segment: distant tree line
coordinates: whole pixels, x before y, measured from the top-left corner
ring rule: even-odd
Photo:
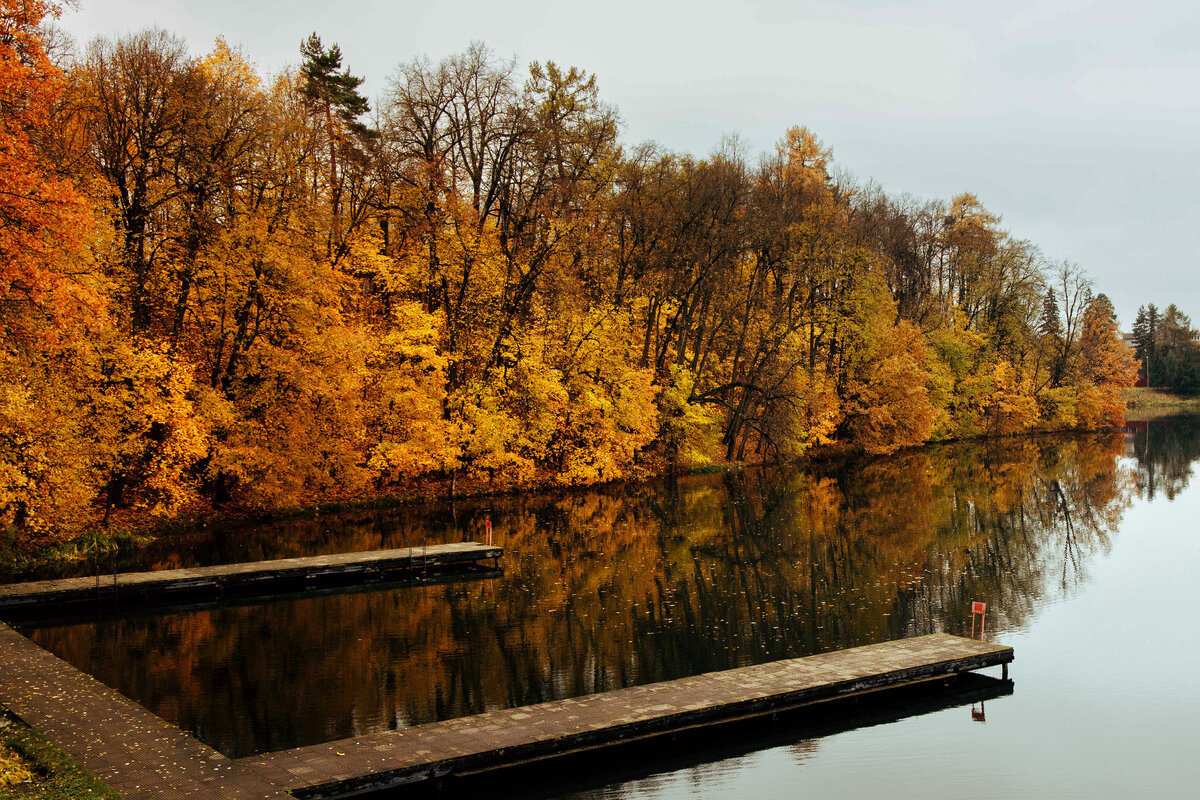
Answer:
[[[1139,308],[1132,330],[1132,336],[1140,377],[1144,378],[1149,386],[1185,393],[1200,392],[1200,347],[1197,340],[1200,335],[1191,325],[1190,318],[1171,303],[1161,313],[1153,303]]]

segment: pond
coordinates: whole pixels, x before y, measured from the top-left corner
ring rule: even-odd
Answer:
[[[814,793],[820,796],[1115,796],[1186,794],[1194,784],[1193,755],[1200,747],[1200,686],[1192,659],[1198,649],[1192,611],[1200,602],[1200,493],[1190,485],[1191,463],[1200,456],[1200,419],[1184,417],[1131,425],[1124,433],[1030,437],[937,446],[854,463],[726,473],[653,482],[337,515],[181,535],[114,563],[81,566],[79,570],[166,567],[476,539],[489,518],[504,548],[503,576],[429,585],[391,584],[324,595],[204,604],[158,613],[96,609],[66,622],[23,627],[36,642],[231,756],[284,749],[348,736],[936,631],[967,632],[971,601],[987,602],[989,639],[1015,647],[1014,692],[973,708],[946,708],[813,738],[782,735],[748,752],[709,751],[653,769],[543,787],[541,793],[613,797],[733,796]]]

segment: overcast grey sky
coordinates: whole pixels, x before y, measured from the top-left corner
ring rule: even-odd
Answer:
[[[1016,0],[1005,5],[961,2],[860,0],[845,2],[652,2],[556,3],[545,0],[414,2],[279,0],[79,0],[79,10],[65,12],[61,26],[81,41],[158,26],[181,36],[198,55],[219,35],[240,46],[265,74],[297,62],[300,41],[313,31],[342,48],[346,65],[367,79],[367,95],[377,97],[396,66],[423,54],[436,61],[479,39],[504,56],[578,66],[597,75],[602,97],[622,114],[626,143],[652,139],[673,150],[706,155],[724,133],[738,133],[755,153],[770,148],[790,125],[805,124],[833,149],[836,161],[861,179],[874,178],[890,193],[945,199],[964,191],[974,192],[1014,235],[1036,242],[1050,259],[1076,261],[1113,300],[1126,330],[1140,304],[1175,302],[1200,324],[1200,289],[1194,279],[1200,247],[1200,136],[1200,11],[1193,4]]]

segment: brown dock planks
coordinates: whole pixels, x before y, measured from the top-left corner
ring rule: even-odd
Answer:
[[[202,798],[209,800],[289,800],[285,791],[255,771],[238,764],[43,649],[0,622],[0,703],[55,743],[127,800]]]
[[[0,611],[134,595],[220,592],[227,589],[244,590],[250,587],[260,589],[274,583],[302,580],[345,579],[354,575],[472,563],[502,556],[502,548],[471,542],[463,542],[416,547],[248,562],[215,566],[113,574],[99,577],[70,578],[0,585]]]
[[[806,706],[1011,662],[1013,649],[946,634],[934,634],[511,709],[234,760],[229,759],[0,623],[0,703],[52,740],[126,798],[286,798],[338,798],[450,774],[470,774]]]
[[[254,769],[302,798],[336,798],[450,774],[476,772],[666,733],[795,707],[1010,662],[1013,649],[946,634],[933,634],[795,659],[773,662],[575,698],[498,711],[241,759],[238,763]]]

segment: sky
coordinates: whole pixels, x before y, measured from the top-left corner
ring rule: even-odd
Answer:
[[[1006,4],[875,0],[747,2],[735,0],[564,2],[544,0],[315,2],[311,0],[78,0],[78,8],[66,10],[59,24],[80,43],[158,26],[183,38],[195,55],[207,52],[218,35],[241,48],[266,76],[298,63],[300,42],[312,32],[341,47],[345,62],[373,100],[382,97],[397,66],[423,56],[435,62],[481,40],[500,56],[578,66],[596,75],[602,99],[619,110],[628,145],[652,139],[667,149],[705,156],[725,134],[737,134],[754,154],[768,150],[793,125],[808,126],[832,149],[837,164],[861,180],[875,180],[890,194],[942,199],[973,192],[1013,235],[1036,243],[1049,260],[1078,264],[1113,301],[1125,330],[1142,304],[1176,304],[1200,325],[1200,187],[1200,6],[1179,2],[1010,1]]]

